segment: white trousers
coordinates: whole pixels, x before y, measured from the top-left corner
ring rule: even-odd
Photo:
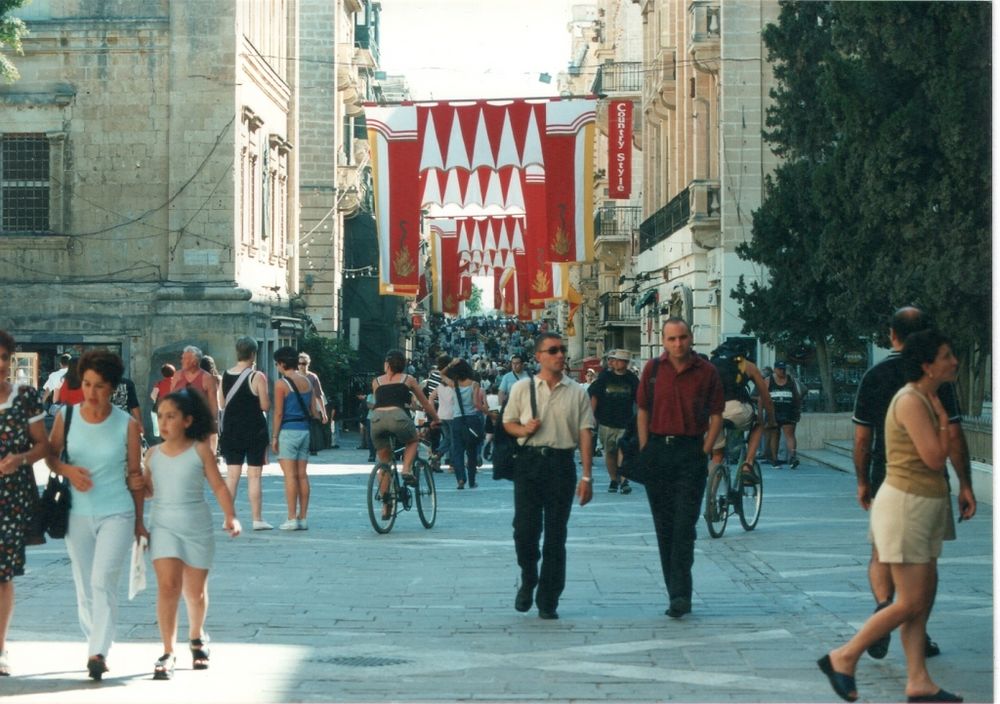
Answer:
[[[84,635],[88,642],[88,657],[100,654],[107,657],[116,631],[120,577],[124,571],[134,537],[135,513],[131,512],[102,516],[79,515],[71,510],[66,542],[76,589],[79,622]]]

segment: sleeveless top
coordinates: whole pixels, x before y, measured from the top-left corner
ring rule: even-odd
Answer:
[[[126,485],[128,429],[131,415],[112,405],[111,414],[100,423],[88,423],[78,407],[74,412],[66,442],[69,463],[86,468],[94,485],[89,491],[81,492],[71,486],[71,511],[79,515],[94,516],[105,516],[132,512],[134,508],[133,499]],[[65,410],[62,410],[63,420],[65,425]]]
[[[933,427],[937,428],[938,420],[929,401],[923,394],[909,386],[905,386],[896,393],[891,402],[885,420],[886,464],[886,482],[899,490],[920,496],[938,498],[947,496],[948,488],[944,472],[932,470],[921,459],[912,439],[896,418],[896,404],[903,395],[911,393],[916,394],[923,402]]]
[[[382,385],[376,377],[375,402],[376,407],[398,407],[404,410],[409,403],[411,392],[405,381],[409,375],[404,374],[401,381],[389,383]]]
[[[775,377],[771,376],[768,380],[768,390],[775,409],[775,414],[778,420],[790,420],[794,415],[794,383],[791,377],[787,377],[784,385],[778,384]]]
[[[188,449],[173,457],[169,456],[157,449],[151,455],[149,464],[154,486],[154,507],[162,508],[177,508],[205,504],[204,486],[206,482],[204,474],[204,465],[197,452],[196,445],[192,444]]]
[[[262,428],[266,428],[266,420],[263,412],[260,407],[260,398],[253,394],[251,387],[252,379],[257,372],[254,371],[245,379],[232,397],[226,403],[223,416],[223,436],[231,436],[235,434],[241,437],[254,437]],[[240,375],[226,371],[223,375],[222,385],[223,397],[226,397]]]
[[[437,411],[439,419],[444,420],[450,420],[454,419],[457,408],[457,403],[454,389],[446,384],[440,384],[437,388],[438,407]]]
[[[183,370],[178,370],[173,377],[177,380],[176,384],[173,388],[174,391],[180,391],[182,388],[189,387],[195,388],[205,394],[207,393],[205,388],[206,380],[210,375],[203,370],[199,369],[199,373],[192,382],[188,380],[186,374]]]
[[[309,430],[310,415],[309,410],[313,393],[310,385],[310,390],[303,392],[296,389],[293,382],[283,377],[282,380],[289,388],[283,402],[283,412],[281,424],[281,429],[294,430]],[[301,395],[301,403],[299,398]]]
[[[454,407],[454,412],[455,416],[463,415],[468,416],[474,416],[478,414],[474,399],[475,384],[471,384],[467,386],[456,385],[455,393],[461,395],[461,407],[456,399]]]

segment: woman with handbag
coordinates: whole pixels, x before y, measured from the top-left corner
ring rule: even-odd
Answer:
[[[452,443],[451,454],[456,476],[458,490],[464,489],[467,475],[470,488],[477,488],[476,479],[479,451],[484,429],[483,416],[487,411],[479,383],[475,379],[475,372],[466,360],[458,359],[446,373],[454,385],[456,405],[451,434]]]
[[[287,520],[278,526],[280,531],[308,530],[307,517],[310,494],[310,484],[307,474],[310,440],[310,420],[316,403],[311,382],[307,376],[298,371],[298,353],[295,348],[288,346],[278,349],[273,355],[281,377],[275,385],[272,436],[272,449],[277,458],[283,474],[287,507]]]
[[[14,577],[24,575],[26,534],[38,497],[32,464],[48,454],[48,442],[45,436],[44,413],[38,392],[32,387],[12,384],[8,381],[12,356],[16,348],[15,339],[8,333],[0,329],[0,676],[9,676],[10,672],[6,645],[6,637],[14,606]]]
[[[106,659],[115,634],[120,577],[127,562],[132,541],[149,535],[143,523],[144,482],[141,473],[140,425],[128,414],[112,404],[111,398],[124,373],[124,364],[119,356],[107,350],[93,349],[80,356],[78,369],[81,377],[84,400],[77,408],[65,433],[66,409],[57,416],[50,437],[50,453],[46,460],[50,470],[69,479],[72,499],[66,543],[76,588],[79,621],[88,643],[87,675],[98,682],[108,670]]]

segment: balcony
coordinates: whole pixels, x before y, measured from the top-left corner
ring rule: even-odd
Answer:
[[[688,25],[687,52],[694,60],[696,64],[712,61],[717,63],[720,55],[721,17],[719,0],[692,0],[688,7]]]
[[[611,269],[619,269],[628,255],[633,231],[638,228],[641,221],[641,208],[637,206],[605,206],[597,209],[594,217],[595,249],[596,258]]]
[[[644,74],[642,62],[607,62],[599,66],[590,91],[596,95],[606,94],[610,97],[616,97],[637,95],[641,94]]]
[[[611,327],[639,327],[641,320],[640,312],[636,310],[635,301],[636,296],[626,292],[606,292],[599,297],[600,327],[604,328]]]
[[[650,249],[684,227],[690,227],[695,243],[706,249],[712,249],[718,246],[721,240],[721,206],[720,187],[717,181],[700,180],[693,181],[667,204],[640,224],[640,252]]]

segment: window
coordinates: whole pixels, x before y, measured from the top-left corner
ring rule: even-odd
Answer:
[[[3,135],[0,141],[0,233],[50,232],[49,212],[50,206],[49,156],[51,143],[45,134],[19,134],[15,135]]]

